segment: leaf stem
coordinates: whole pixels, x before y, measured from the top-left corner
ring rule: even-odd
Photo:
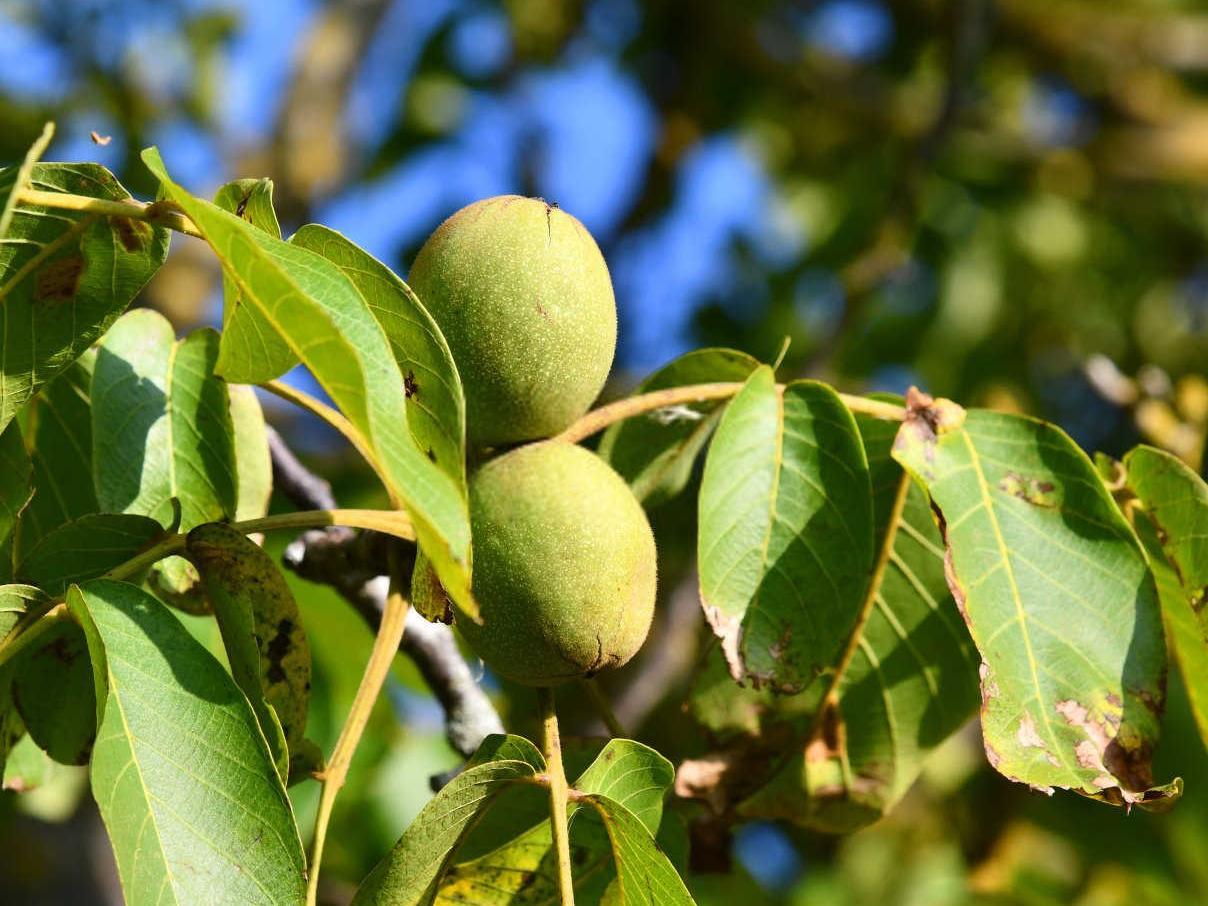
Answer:
[[[89,213],[105,216],[116,216],[139,220],[171,229],[186,235],[203,238],[201,234],[191,220],[164,201],[145,203],[136,200],[120,201],[73,194],[24,188],[18,195],[18,203]]]
[[[391,557],[391,589],[386,601],[377,635],[368,661],[350,711],[321,778],[322,785],[309,868],[307,906],[316,906],[319,873],[328,825],[336,797],[346,778],[352,758],[403,638],[405,625],[410,606],[400,589],[401,584],[393,551]]]
[[[625,738],[627,734],[612,708],[611,704],[594,678],[586,678],[581,681],[581,685],[613,738]]]
[[[569,443],[578,443],[616,422],[649,412],[673,406],[727,399],[737,394],[744,384],[737,382],[723,382],[690,385],[665,389],[623,399],[590,411],[554,439]],[[860,396],[840,393],[840,400],[853,412],[887,420],[902,421],[906,413],[904,407]],[[777,384],[778,391],[783,392],[785,384]]]
[[[537,689],[538,701],[542,718],[542,746],[547,765],[546,773],[548,778],[550,791],[552,832],[558,863],[558,880],[561,906],[574,906],[574,891],[570,855],[567,809],[568,787],[562,760],[560,737],[553,688],[542,687]]]
[[[813,741],[821,735],[830,716],[829,712],[838,705],[840,686],[863,637],[864,630],[879,595],[887,567],[892,555],[910,484],[910,477],[904,471],[899,481],[884,537],[876,559],[862,606],[813,719],[809,739]]]
[[[338,525],[372,530],[414,541],[414,533],[407,515],[396,510],[352,509],[333,509],[290,512],[232,523],[231,527],[245,535],[281,529],[307,529]],[[59,618],[58,614],[67,615],[60,598],[26,612],[16,627],[0,641],[0,666],[5,663],[30,644],[49,627],[41,625]],[[182,533],[168,535],[143,551],[104,574],[104,578],[119,580],[130,579],[160,560],[184,550],[187,536]]]

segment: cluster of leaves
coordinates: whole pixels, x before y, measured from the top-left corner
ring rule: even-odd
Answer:
[[[91,781],[129,901],[301,902],[308,868],[286,786],[321,774],[322,755],[305,738],[310,659],[296,604],[275,563],[246,535],[266,528],[271,475],[263,417],[252,389],[303,363],[339,410],[310,401],[347,434],[382,481],[394,506],[371,525],[419,543],[464,611],[472,614],[463,393],[446,344],[421,302],[393,272],[335,232],[311,225],[282,240],[266,179],[230,183],[211,204],[174,184],[154,149],[143,158],[160,185],[160,201],[141,207],[101,166],[37,163],[43,140],[22,165],[0,172],[0,545],[0,756],[9,786],[28,786],[38,757],[91,766]],[[692,697],[693,712],[717,744],[713,754],[680,765],[677,790],[729,820],[767,816],[847,833],[884,815],[914,781],[927,754],[968,720],[979,700],[987,759],[1003,775],[1048,792],[1063,787],[1115,805],[1165,808],[1180,795],[1180,781],[1156,785],[1150,767],[1164,701],[1167,633],[1208,739],[1208,617],[1204,619],[1208,486],[1172,456],[1141,446],[1120,462],[1091,460],[1056,426],[1021,416],[969,409],[913,392],[906,400],[846,397],[816,380],[777,384],[774,369],[740,353],[712,348],[685,355],[648,379],[603,436],[598,449],[650,507],[684,492],[703,452],[698,535],[702,607],[719,641]],[[491,737],[465,770],[442,790],[360,888],[358,903],[539,902],[556,888],[546,760],[525,739]],[[692,902],[678,871],[686,863],[684,824],[662,805],[676,773],[659,753],[627,739],[567,751],[578,778],[569,791],[576,890],[584,901],[665,904]],[[178,339],[161,315],[127,307],[168,253],[168,223],[200,235],[223,266],[224,326]],[[215,617],[226,665],[186,630],[169,607]]]

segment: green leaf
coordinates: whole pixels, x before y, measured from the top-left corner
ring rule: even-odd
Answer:
[[[92,481],[92,446],[90,392],[95,351],[90,349],[39,392],[24,410],[25,435],[32,459],[34,495],[20,519],[18,557],[52,530],[66,523],[100,510]]]
[[[694,463],[714,430],[725,408],[725,400],[715,400],[664,409],[614,423],[603,435],[597,452],[630,484],[637,498],[649,507],[682,493],[690,478]],[[635,395],[681,386],[717,382],[745,382],[759,366],[759,361],[741,352],[720,348],[691,351],[671,362],[644,380],[635,391]]]
[[[583,793],[603,796],[623,806],[653,834],[657,832],[661,819],[664,799],[675,778],[674,765],[653,749],[635,741],[624,739],[611,739],[594,761],[575,781],[574,788]]]
[[[1182,784],[1153,789],[1150,756],[1157,739],[1164,700],[1165,646],[1154,581],[1139,543],[1087,456],[1056,426],[1022,416],[975,410],[966,413],[952,403],[915,394],[908,402],[908,414],[895,443],[894,456],[926,487],[945,524],[950,584],[981,656],[982,728],[987,757],[1001,774],[1040,789],[1068,788],[1114,804],[1150,803],[1177,797]]]
[[[163,262],[168,250],[168,231],[137,220],[21,204],[13,210],[7,230],[0,234],[0,306],[6,315],[0,323],[0,429],[5,428],[22,406],[44,385],[64,370],[105,332]],[[130,200],[130,196],[105,168],[92,164],[40,164],[33,166],[29,185],[36,190],[68,193],[115,201]],[[0,197],[9,198],[19,178],[16,167],[0,171]]]
[[[544,757],[534,744],[527,738],[512,734],[491,734],[485,738],[473,755],[466,763],[467,768],[491,762],[508,760],[525,762],[531,765],[537,773],[544,771],[546,763]]]
[[[98,499],[103,511],[148,515],[167,527],[173,522],[177,500],[182,529],[234,516],[236,506],[235,452],[227,386],[212,373],[220,342],[213,330],[198,330],[179,342],[168,319],[149,309],[137,309],[123,316],[104,337],[95,364],[92,387],[93,472]]]
[[[347,418],[360,431],[379,460],[383,480],[403,504],[414,525],[420,543],[450,595],[470,614],[477,612],[469,592],[470,545],[468,507],[463,490],[421,452],[408,428],[402,378],[385,336],[359,292],[343,272],[317,254],[277,240],[227,212],[194,197],[170,180],[156,151],[150,148],[142,157],[169,196],[187,213],[209,242],[228,276],[235,280],[249,305],[254,305],[286,340]]]
[[[31,483],[32,465],[24,444],[20,426],[13,421],[0,434],[0,545],[4,544],[17,525],[18,519],[33,495],[33,489]]]
[[[596,810],[602,819],[611,843],[617,872],[619,897],[614,901],[625,906],[691,906],[694,902],[684,883],[666,855],[661,851],[647,827],[632,813],[622,805],[603,795],[590,795],[586,799]]]
[[[1201,736],[1208,743],[1208,610],[1205,606],[1208,589],[1208,487],[1200,476],[1172,455],[1151,447],[1139,446],[1124,457],[1127,487],[1137,497],[1149,529],[1135,520],[1142,539],[1151,542],[1151,565],[1157,581],[1164,618]]]
[[[262,408],[253,388],[242,385],[233,385],[228,388],[230,399],[230,410],[234,433],[235,460],[237,475],[237,498],[235,518],[238,522],[262,517],[267,513],[272,493],[272,467],[267,430]]]
[[[0,584],[0,639],[4,639],[17,624],[22,616],[31,606],[44,604],[50,600],[49,595],[35,586],[23,584]]]
[[[270,903],[297,906],[305,897],[305,862],[291,807],[248,702],[225,670],[185,629],[163,604],[134,586],[106,579],[71,588],[67,603],[85,630],[96,675],[100,723],[91,766],[92,789],[110,837],[127,903]]]
[[[758,368],[723,413],[706,460],[700,495],[698,552],[702,606],[715,633],[721,640],[733,677],[789,692],[803,690],[822,670],[834,664],[851,631],[861,606],[873,561],[873,522],[870,479],[859,431],[849,411],[830,387],[814,381],[793,382],[779,394],[771,368]]]
[[[442,876],[435,904],[473,903],[483,906],[502,903],[511,906],[557,902],[557,874],[550,821],[548,817],[486,853],[450,866]],[[572,785],[581,794],[604,796],[627,809],[651,835],[657,832],[661,822],[663,801],[675,778],[674,766],[653,749],[631,740],[616,739],[609,741],[589,766]],[[604,889],[612,876],[613,851],[609,835],[593,812],[579,808],[573,800],[569,809],[571,817],[570,838],[576,896],[589,901]],[[491,815],[497,815],[504,807],[502,799]],[[547,791],[542,800],[548,804]]]
[[[305,734],[311,683],[311,655],[294,597],[273,560],[258,545],[227,525],[209,524],[193,529],[187,536],[187,554],[200,573],[208,599],[212,603],[233,676],[252,705],[283,779],[289,779],[289,753],[301,744]]]
[[[501,760],[479,764],[458,775],[429,802],[388,855],[378,864],[362,884],[353,900],[353,905],[409,906],[433,903],[440,879],[458,845],[499,793],[515,783],[531,780],[537,772],[529,761]]]
[[[152,519],[134,514],[110,514],[89,515],[62,525],[45,536],[28,553],[19,565],[17,572],[19,577],[53,595],[63,594],[69,585],[100,576],[139,553],[164,534],[162,527]]]
[[[962,726],[976,712],[978,658],[946,585],[943,563],[943,542],[933,521],[927,496],[890,456],[898,423],[857,415],[872,478],[878,555],[846,659],[839,660],[830,679],[836,695],[792,721],[792,707],[775,700],[763,703],[806,730],[792,757],[756,792],[737,805],[740,814],[749,817],[783,819],[829,833],[849,833],[882,817],[899,801],[916,778],[928,754]],[[760,722],[773,734],[771,718],[757,719],[749,745],[757,746]],[[732,713],[734,695],[726,699]]]
[[[65,764],[83,765],[88,761],[96,734],[96,705],[92,671],[85,637],[79,626],[67,620],[59,620],[34,647],[20,654],[13,664],[12,698],[30,736],[55,761]]]
[[[461,487],[465,487],[465,401],[459,376],[450,351],[440,329],[410,287],[390,269],[339,233],[323,226],[313,224],[304,226],[290,239],[290,243],[313,251],[336,265],[352,282],[383,329],[404,380],[408,424],[418,447]]]
[[[236,282],[224,271],[223,278],[223,333],[218,369],[231,384],[251,384],[263,382],[280,376],[299,363],[298,356],[286,340],[256,306],[248,303]],[[221,187],[215,195],[214,205],[229,212],[276,239],[281,239],[281,231],[272,202],[273,184],[269,178],[236,180]]]

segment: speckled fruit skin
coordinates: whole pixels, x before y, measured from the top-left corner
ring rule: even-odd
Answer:
[[[486,463],[470,480],[471,523],[474,540],[473,591],[482,615],[481,626],[458,615],[457,624],[474,651],[499,675],[525,685],[548,686],[625,664],[638,650],[649,633],[656,595],[656,550],[653,535],[642,508],[621,477],[589,450],[552,440],[524,446]],[[414,575],[412,594],[420,605],[444,594],[422,554]]]
[[[594,239],[576,218],[540,200],[511,195],[479,201],[453,214],[425,242],[411,268],[409,283],[443,331],[459,371],[467,401],[467,434],[472,447],[491,447],[554,436],[583,414],[599,394],[614,359],[617,325],[616,306],[607,266]]]

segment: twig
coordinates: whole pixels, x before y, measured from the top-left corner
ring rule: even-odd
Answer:
[[[312,853],[308,868],[309,874],[307,900],[308,906],[316,906],[318,882],[327,828],[338,792],[344,784],[351,761],[401,643],[410,607],[409,601],[401,592],[398,568],[392,568],[390,588],[372,650],[351,708],[321,777],[322,786],[316,819]]]
[[[576,443],[589,437],[616,422],[645,413],[679,405],[732,398],[744,384],[731,382],[688,385],[661,390],[626,398],[590,411],[554,439],[562,442]],[[902,421],[905,416],[905,409],[898,405],[847,394],[839,393],[839,397],[850,411],[888,420]],[[783,393],[784,385],[777,385],[779,391]]]
[[[561,906],[574,906],[574,892],[569,845],[569,834],[567,812],[567,784],[562,759],[560,739],[553,688],[541,686],[538,690],[538,700],[542,715],[542,746],[546,761],[546,773],[549,781],[552,831],[557,856],[560,899]]]

